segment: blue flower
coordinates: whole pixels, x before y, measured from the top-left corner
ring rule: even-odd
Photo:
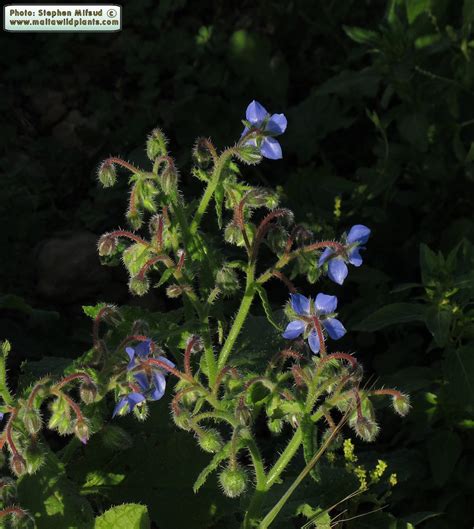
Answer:
[[[136,405],[146,400],[145,396],[138,392],[132,392],[127,395],[123,396],[116,405],[113,413],[113,417],[120,413],[127,413],[131,412]],[[128,410],[124,409],[128,406]]]
[[[166,374],[165,370],[157,366],[147,366],[133,374],[135,380],[148,400],[155,401],[163,397],[166,387]],[[145,361],[149,358],[154,358],[174,368],[175,364],[163,356],[153,356],[151,348],[151,340],[145,340],[135,347],[127,347],[126,352],[129,357],[129,363],[126,370],[130,371],[140,367],[140,362]]]
[[[344,242],[341,246],[341,250],[337,250],[331,247],[326,248],[320,256],[318,264],[320,268],[324,263],[328,262],[328,277],[336,283],[342,285],[348,274],[347,262],[357,267],[361,266],[362,262],[362,258],[360,254],[360,250],[365,248],[362,245],[366,243],[370,237],[371,231],[369,228],[363,225],[354,225],[350,230]]]
[[[258,147],[262,155],[269,159],[276,160],[282,158],[282,150],[280,144],[275,138],[285,132],[287,125],[287,120],[284,114],[276,114],[270,115],[267,111],[261,104],[254,100],[247,106],[245,126],[241,138],[250,133],[251,137],[244,141],[244,145],[254,145]]]
[[[338,302],[336,296],[332,296],[320,293],[316,297],[314,301],[300,294],[290,294],[290,301],[291,307],[298,317],[289,322],[282,336],[287,339],[295,339],[304,333],[304,337],[308,339],[308,343],[311,349],[316,355],[320,350],[320,343],[318,334],[315,327],[316,321],[320,322],[322,326],[333,340],[337,340],[346,334],[346,330],[341,322],[334,317]]]

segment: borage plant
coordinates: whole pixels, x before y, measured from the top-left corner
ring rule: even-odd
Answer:
[[[153,130],[147,142],[147,154],[153,165],[151,171],[142,170],[119,158],[108,158],[99,167],[99,180],[106,188],[115,184],[119,167],[131,172],[129,204],[126,217],[133,230],[119,229],[101,236],[97,248],[106,264],[118,264],[121,258],[128,272],[130,292],[142,297],[151,288],[166,288],[174,317],[130,317],[130,311],[103,304],[86,310],[94,317],[93,348],[67,368],[62,377],[44,376],[13,396],[7,388],[5,364],[10,346],[4,344],[0,375],[1,412],[7,416],[0,443],[10,452],[10,470],[16,477],[37,471],[49,454],[42,431],[44,425],[61,435],[74,434],[77,440],[64,447],[69,461],[75,449],[110,422],[132,412],[139,420],[146,419],[152,403],[171,391],[171,416],[176,426],[194,435],[201,449],[215,455],[198,477],[194,488],[196,492],[215,470],[223,493],[230,498],[243,497],[242,528],[268,528],[304,477],[309,474],[318,482],[318,461],[323,453],[341,438],[346,422],[362,440],[372,441],[379,432],[370,397],[389,394],[396,412],[404,416],[409,408],[408,397],[395,390],[361,388],[362,367],[352,354],[329,350],[329,340],[336,341],[347,332],[337,316],[337,297],[321,293],[305,296],[297,292],[289,277],[304,273],[313,278],[326,275],[340,285],[348,274],[347,264],[362,265],[361,251],[370,237],[370,228],[355,224],[340,239],[315,242],[306,228],[293,224],[293,212],[279,207],[277,193],[243,182],[236,161],[254,165],[266,158],[273,160],[283,157],[277,137],[285,132],[287,122],[284,114],[270,114],[255,100],[248,106],[243,131],[237,144],[219,154],[210,139],[198,139],[193,151],[193,175],[206,184],[199,203],[186,202],[179,188],[178,170],[168,152],[166,138],[160,130]],[[262,346],[244,337],[252,317],[248,313],[256,298],[260,300],[269,323],[275,328],[271,342],[264,348],[272,354],[264,358],[255,352]],[[35,522],[15,501],[14,482],[6,477],[1,484],[3,506],[0,519],[14,526]],[[288,321],[285,328],[273,313],[265,291],[271,280],[279,280],[290,290],[285,312]],[[278,499],[274,491],[302,450],[306,465],[293,483]],[[273,458],[267,447],[269,434],[283,437],[283,450]],[[223,240],[217,237],[214,225],[205,230],[212,201]],[[241,293],[240,304],[234,318],[228,318],[229,306]],[[265,425],[265,435],[255,435]],[[173,306],[181,300],[182,308]]]

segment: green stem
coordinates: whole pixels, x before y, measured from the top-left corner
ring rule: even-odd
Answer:
[[[208,207],[209,203],[213,196],[221,177],[223,171],[228,161],[233,153],[233,149],[226,149],[220,156],[210,180],[209,181],[204,193],[199,204],[190,227],[190,234],[193,235],[198,231],[200,223]]]
[[[346,417],[344,417],[328,438],[326,440],[321,447],[311,459],[282,497],[264,518],[258,527],[258,529],[267,529],[271,524],[295,490],[309,473],[316,464],[334,438],[339,432],[345,422]]]
[[[247,271],[246,288],[239,308],[226,340],[219,355],[218,362],[218,369],[222,369],[225,366],[232,349],[246,319],[251,305],[253,301],[256,291],[254,282],[255,272],[255,265],[250,264]]]
[[[0,355],[0,395],[6,405],[11,406],[14,400],[9,391],[6,378],[6,356]]]
[[[278,479],[280,475],[285,469],[298,450],[301,444],[302,440],[302,433],[301,428],[298,427],[290,441],[283,452],[275,463],[272,468],[268,473],[267,480],[267,487],[270,488]]]
[[[255,491],[252,497],[247,511],[245,517],[243,525],[243,529],[251,529],[256,521],[260,518],[263,501],[268,490],[266,476],[263,462],[260,451],[254,439],[251,438],[247,440],[247,444],[255,471],[256,483]]]

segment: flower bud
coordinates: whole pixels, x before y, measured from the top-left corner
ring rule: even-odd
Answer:
[[[285,249],[289,236],[287,230],[283,226],[279,225],[273,225],[269,230],[266,236],[266,241],[271,250],[275,252],[275,253],[279,253]]]
[[[141,402],[133,408],[133,412],[135,416],[138,420],[143,422],[144,421],[148,418],[149,412],[148,406],[145,400],[144,402]]]
[[[225,495],[231,498],[235,498],[239,496],[245,492],[247,485],[247,476],[245,472],[241,467],[232,468],[228,468],[223,470],[219,475],[219,482],[222,488]]]
[[[278,418],[271,418],[267,420],[267,425],[269,429],[273,434],[280,434],[283,428],[284,422],[282,419]]]
[[[103,443],[106,447],[115,450],[125,450],[133,446],[133,441],[131,437],[123,428],[113,425],[107,425],[101,430],[101,435]]]
[[[192,155],[194,160],[199,169],[207,170],[211,166],[212,160],[212,156],[206,144],[207,140],[203,138],[198,138],[195,145],[193,149]]]
[[[98,172],[98,176],[99,180],[103,186],[103,187],[107,188],[112,186],[115,184],[117,177],[115,168],[114,164],[106,161],[99,166]]]
[[[30,435],[35,435],[41,430],[42,426],[42,419],[39,410],[33,408],[25,407],[20,415],[26,429]]]
[[[222,448],[223,444],[222,439],[220,433],[214,429],[210,429],[201,431],[198,435],[198,443],[201,448],[206,452],[211,453],[216,453]]]
[[[172,299],[180,297],[182,295],[183,291],[182,287],[176,284],[174,284],[167,287],[166,292],[167,296]]]
[[[178,176],[175,168],[168,165],[161,175],[161,186],[164,193],[168,195],[175,193],[176,191],[178,180]]]
[[[98,394],[98,390],[96,384],[91,381],[83,381],[80,386],[79,391],[81,400],[86,404],[90,404],[95,402]]]
[[[0,498],[3,504],[9,504],[13,502],[17,497],[17,486],[16,482],[12,478],[6,477],[2,477],[0,480]]]
[[[166,148],[167,140],[165,136],[162,131],[158,127],[152,131],[148,137],[146,145],[146,150],[148,158],[152,161],[161,156],[166,156],[167,152]]]
[[[106,310],[102,313],[102,320],[109,325],[116,327],[124,321],[124,319],[120,311],[117,306],[113,305],[108,305]]]
[[[48,425],[49,429],[56,430],[60,435],[64,435],[68,434],[72,432],[73,427],[71,419],[71,411],[69,406],[67,402],[59,397],[53,401],[50,406],[51,414]]]
[[[245,145],[238,146],[235,151],[237,156],[239,160],[249,165],[255,165],[261,162],[262,158],[261,151],[257,146],[250,144],[243,144]]]
[[[100,256],[110,256],[116,250],[118,243],[117,238],[112,236],[109,234],[105,234],[100,237],[98,244],[98,252]]]
[[[158,192],[158,191],[153,183],[149,181],[144,181],[138,186],[136,186],[137,194],[137,200],[140,205],[145,209],[152,213],[156,212],[156,205],[154,199]]]
[[[356,420],[354,427],[356,434],[363,440],[369,442],[374,441],[379,431],[379,427],[376,422],[372,420],[365,417],[361,417]]]
[[[35,521],[33,517],[26,511],[22,511],[21,513],[16,513],[11,517],[9,521],[11,529],[35,529],[36,527]]]
[[[235,411],[235,414],[236,418],[242,426],[244,426],[248,425],[251,420],[252,416],[250,410],[247,406],[243,405],[238,405]]]
[[[33,442],[25,450],[23,454],[25,459],[26,465],[26,469],[28,474],[32,474],[39,470],[45,461],[45,452],[37,442]]]
[[[128,210],[126,214],[127,221],[128,221],[130,225],[134,230],[138,230],[142,225],[143,221],[142,222],[142,217],[140,213],[137,209],[132,209],[134,210]]]
[[[396,396],[393,396],[392,400],[392,404],[395,412],[399,415],[403,417],[407,415],[411,408],[410,400],[409,395],[404,394],[400,394]]]
[[[78,419],[75,424],[74,427],[74,433],[79,440],[84,444],[87,444],[87,442],[90,436],[90,433],[89,428],[85,421],[81,419]]]
[[[219,289],[224,295],[231,295],[235,293],[239,288],[239,280],[235,270],[227,266],[223,266],[216,274],[216,285]]]
[[[191,425],[189,419],[190,419],[190,415],[189,413],[184,411],[180,411],[179,413],[174,413],[173,412],[172,417],[177,427],[185,431],[190,431],[191,429]]]
[[[10,462],[10,467],[13,473],[18,477],[22,476],[26,471],[26,463],[23,457],[19,454],[15,454],[11,457]]]
[[[149,281],[146,277],[135,276],[130,279],[129,284],[129,288],[132,293],[139,296],[142,296],[148,292],[150,286]]]

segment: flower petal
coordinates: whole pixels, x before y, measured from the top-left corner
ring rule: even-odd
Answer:
[[[334,249],[333,249],[329,247],[325,249],[321,255],[318,262],[318,266],[320,267],[328,260],[330,256],[334,254]]]
[[[254,125],[257,125],[263,121],[267,117],[268,113],[267,111],[261,104],[254,100],[248,106],[246,110],[246,117],[247,121],[248,121]]]
[[[320,314],[327,314],[335,312],[337,307],[338,301],[336,296],[327,295],[320,292],[316,297],[315,301],[315,305],[316,311]]]
[[[320,343],[319,338],[317,332],[314,330],[309,334],[308,339],[308,343],[313,353],[316,354],[320,351]]]
[[[125,350],[131,361],[134,359],[135,355],[135,349],[132,347],[126,347],[126,349]]]
[[[291,306],[296,313],[300,315],[309,315],[310,307],[310,299],[300,294],[290,294],[290,302]]]
[[[162,398],[165,392],[166,386],[166,381],[165,376],[161,373],[155,371],[153,374],[153,381],[155,389],[151,392],[151,400],[158,400]]]
[[[328,319],[321,321],[328,334],[333,340],[337,340],[346,334],[346,330],[343,325],[338,319],[332,318],[328,318]]]
[[[151,344],[151,340],[147,340],[140,342],[135,348],[135,352],[137,355],[141,357],[145,357],[149,355],[150,351]]]
[[[287,119],[284,114],[273,114],[268,122],[266,126],[266,130],[272,134],[276,135],[280,135],[284,133],[287,127]]]
[[[370,236],[371,232],[369,228],[363,225],[354,225],[350,230],[346,239],[348,243],[358,243],[363,244],[367,242]]]
[[[287,339],[294,339],[301,335],[303,332],[305,327],[305,323],[303,321],[299,320],[294,320],[289,323],[286,328],[282,336]]]
[[[342,285],[344,281],[348,274],[348,270],[347,266],[342,258],[337,257],[329,261],[328,270],[328,275],[331,280],[340,285]]]
[[[354,247],[349,251],[348,256],[348,260],[350,264],[357,267],[361,266],[363,261],[361,256],[360,253],[360,248],[358,247]]]
[[[112,417],[114,417],[128,404],[128,400],[126,395],[125,397],[121,398],[117,404],[116,405],[114,409]]]
[[[141,402],[145,400],[145,396],[140,393],[136,392],[131,392],[127,397],[127,399],[130,411],[132,411],[135,406],[136,405]]]
[[[270,137],[266,137],[262,142],[261,147],[261,154],[268,159],[277,160],[282,158],[282,150],[280,145],[278,141],[274,138]]]
[[[143,391],[147,391],[149,388],[149,383],[148,378],[145,373],[135,373],[134,377],[140,387]]]

